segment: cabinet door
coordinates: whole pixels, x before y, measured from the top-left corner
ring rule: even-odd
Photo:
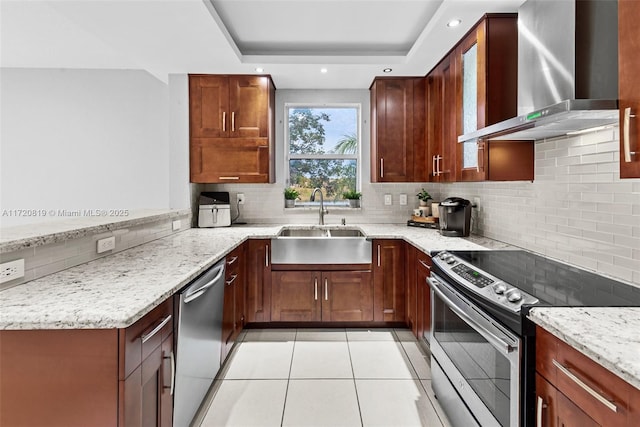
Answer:
[[[226,357],[233,343],[235,312],[235,305],[234,294],[235,282],[237,275],[232,274],[231,277],[227,276],[225,283],[223,302],[222,333],[221,360],[225,360]]]
[[[601,425],[596,422],[591,418],[574,403],[561,393],[558,391],[556,395],[557,396],[556,405],[556,422],[554,425],[558,427],[573,427],[577,426],[584,427],[600,427]]]
[[[415,336],[418,336],[418,294],[417,271],[416,261],[417,257],[417,250],[414,246],[406,244],[406,260],[405,264],[406,268],[406,293],[405,297],[406,305],[405,309],[407,326],[411,329]]]
[[[162,361],[161,382],[159,391],[160,393],[160,427],[171,427],[173,424],[173,391],[175,384],[175,377],[171,377],[175,372],[174,366],[175,361],[173,351],[173,333],[163,341],[161,349],[162,351]]]
[[[234,301],[235,305],[234,316],[234,329],[233,340],[235,340],[244,327],[245,321],[245,315],[246,275],[246,247],[244,244],[234,252],[234,256],[238,257],[234,263],[238,263],[236,267],[236,274],[237,274],[234,285]]]
[[[309,271],[276,271],[272,273],[272,302],[271,317],[272,321],[317,321],[321,320],[321,306],[322,302],[321,277],[320,273]]]
[[[430,275],[431,257],[420,250],[416,250],[416,261],[415,265],[416,271],[416,277],[417,287],[416,285],[417,295],[416,320],[417,324],[414,331],[418,338],[429,337],[431,329],[431,300],[430,289],[425,279]]]
[[[237,76],[229,76],[230,137],[268,138],[269,134],[269,109],[270,105],[269,100],[271,84],[270,78],[262,76],[258,76],[239,75]]]
[[[229,137],[229,81],[226,76],[210,75],[189,75],[190,133],[191,137],[206,138]]]
[[[640,81],[637,76],[640,69],[640,28],[637,23],[640,16],[640,3],[636,0],[618,0],[618,32],[619,84],[620,130],[620,178],[640,178]]]
[[[405,321],[405,245],[404,241],[398,240],[388,240],[374,240],[373,249],[374,268],[373,269],[374,291],[374,321]]]
[[[373,321],[373,285],[370,271],[335,271],[322,274],[321,288],[322,308],[322,321],[331,321],[335,322],[350,321]]]
[[[413,79],[398,79],[378,79],[372,87],[371,95],[372,113],[376,118],[371,120],[375,127],[372,128],[372,182],[413,182],[413,157],[414,153],[413,118],[413,108],[414,92]]]
[[[270,251],[270,240],[266,239],[248,240],[247,260],[246,317],[246,322],[269,322],[271,318],[270,310],[271,306],[271,274]]]
[[[556,402],[556,397],[557,391],[554,386],[544,379],[540,374],[536,373],[536,399],[535,403],[536,407],[536,427],[557,427]]]
[[[427,138],[429,149],[430,164],[432,181],[445,182],[455,181],[456,175],[456,165],[457,133],[455,55],[452,53],[441,61],[428,76],[427,89]]]
[[[270,153],[269,142],[267,138],[230,138],[226,139],[214,138],[192,138],[190,148],[190,181],[197,183],[270,183]]]

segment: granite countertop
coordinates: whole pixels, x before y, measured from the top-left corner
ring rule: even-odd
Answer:
[[[640,390],[640,333],[640,307],[584,307],[578,308],[558,307],[544,308],[540,307],[531,309],[528,316],[532,321],[634,386]]]
[[[248,238],[272,238],[280,231],[282,225],[270,225],[203,229],[191,229],[106,257],[53,274],[0,292],[0,329],[97,329],[123,328],[131,325],[228,253]],[[435,230],[412,228],[402,225],[369,224],[358,226],[369,238],[402,238],[426,252],[442,249],[456,250],[497,248],[508,246],[481,238],[459,238],[443,237]]]

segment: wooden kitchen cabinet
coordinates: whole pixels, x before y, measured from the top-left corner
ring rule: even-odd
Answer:
[[[271,274],[270,251],[270,239],[250,239],[247,244],[247,257],[246,272],[247,276],[246,287],[246,296],[245,323],[258,322],[267,322],[271,321]]]
[[[224,301],[223,308],[222,337],[223,341],[222,348],[221,360],[224,361],[244,326],[245,318],[245,294],[246,278],[245,267],[246,257],[245,252],[246,246],[243,244],[235,249],[226,256]]]
[[[431,261],[431,257],[420,250],[411,245],[407,245],[407,250],[406,275],[407,279],[406,296],[406,317],[407,325],[418,339],[422,338],[426,332],[430,331],[430,293],[429,288],[426,282],[426,278],[430,275]]]
[[[376,77],[370,88],[371,106],[371,182],[423,182],[427,180],[427,171],[425,167],[426,158],[425,123],[425,79],[421,77]]]
[[[636,0],[618,0],[618,51],[619,85],[620,131],[620,178],[640,178],[640,81],[637,76],[640,69],[640,28],[637,21],[640,16],[640,3]]]
[[[229,182],[234,183],[274,183],[274,134],[275,89],[270,76],[240,75],[189,75],[190,111],[190,182],[205,183]]]
[[[375,239],[372,246],[374,263],[373,270],[374,314],[374,321],[392,322],[396,321],[405,322],[405,314],[406,306],[405,297],[406,293],[405,270],[405,242],[401,240],[387,239]]]
[[[313,321],[334,322],[373,321],[373,291],[370,271],[272,271],[272,321]]]
[[[72,426],[102,425],[111,426],[172,426],[171,365],[173,346],[173,302],[170,298],[127,329],[81,330],[22,330],[0,331],[0,396],[1,400],[0,425],[13,426],[21,425]]]
[[[536,414],[548,422],[543,426],[630,426],[636,426],[638,420],[634,418],[631,404],[640,391],[605,368],[543,329],[536,326],[536,411],[543,410]],[[611,408],[596,398],[594,394],[600,396],[612,406]],[[588,387],[593,393],[587,392]]]

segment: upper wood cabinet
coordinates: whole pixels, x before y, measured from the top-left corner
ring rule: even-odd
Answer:
[[[638,77],[638,70],[640,70],[640,27],[637,22],[640,15],[640,3],[636,0],[618,0],[618,20],[619,96],[620,120],[620,178],[640,178],[640,81]]]
[[[466,36],[458,45],[454,52],[456,64],[456,136],[468,133],[516,116],[517,112],[518,35],[516,14],[491,14],[484,17]],[[509,180],[534,180],[534,141],[515,141],[511,142],[497,141],[471,141],[456,144],[457,155],[456,174],[456,181]]]
[[[191,182],[206,183],[230,182],[235,183],[267,183],[274,182],[274,133],[275,89],[270,76],[238,75],[189,75],[190,112],[190,172]]]
[[[424,182],[427,178],[427,171],[425,167],[426,146],[425,137],[425,79],[421,77],[377,77],[370,87],[371,101],[371,182]]]

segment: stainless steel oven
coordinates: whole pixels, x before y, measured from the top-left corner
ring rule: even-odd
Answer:
[[[442,278],[433,273],[428,279],[431,290],[432,314],[432,336],[430,345],[432,354],[432,385],[438,400],[455,426],[519,426],[520,414],[519,390],[520,386],[521,351],[521,339],[490,317],[463,295],[457,291]]]

